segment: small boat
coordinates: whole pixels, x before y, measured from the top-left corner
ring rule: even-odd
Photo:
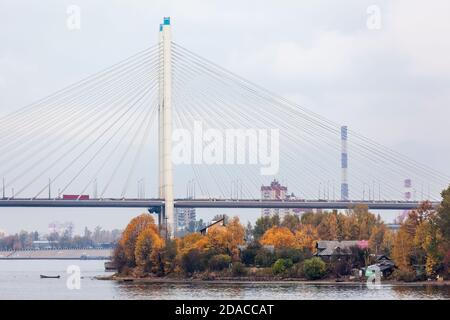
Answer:
[[[40,275],[40,278],[43,279],[59,279],[60,277],[60,275],[54,276]]]

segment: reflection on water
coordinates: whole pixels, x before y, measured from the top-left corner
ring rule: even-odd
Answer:
[[[319,284],[285,283],[281,284],[269,283],[219,284],[149,284],[119,283],[112,281],[104,281],[92,279],[97,275],[105,275],[103,267],[103,261],[39,261],[21,260],[10,261],[0,260],[0,299],[204,299],[334,299],[450,299],[450,286],[445,286],[408,284],[404,285],[382,285],[377,289],[369,289],[363,284],[347,285],[341,284],[331,285]],[[69,265],[78,265],[82,270],[81,290],[69,290],[66,285],[68,277],[66,270]],[[61,279],[40,279],[39,274],[61,275]]]
[[[450,299],[450,287],[427,285],[429,286],[415,285],[402,286],[394,285],[383,285],[376,289],[369,289],[364,284],[350,285],[338,284],[334,285],[316,284],[312,285],[299,283],[277,284],[264,283],[244,284],[140,284],[120,283],[115,288],[118,292],[117,296],[122,296],[134,299],[238,299],[278,299],[282,300],[303,299],[389,299]]]

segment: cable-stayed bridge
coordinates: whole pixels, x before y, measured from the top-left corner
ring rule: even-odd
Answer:
[[[0,119],[0,176],[3,180],[0,207],[143,207],[167,217],[169,224],[173,223],[174,207],[221,208],[260,208],[345,209],[362,202],[372,209],[407,210],[417,207],[421,200],[430,200],[437,206],[440,191],[450,182],[448,175],[418,162],[351,130],[342,131],[342,126],[231,72],[171,40],[171,20],[165,19],[160,28],[158,43],[120,62]],[[260,189],[274,178],[280,179],[294,194],[287,199],[261,200]],[[413,201],[405,201],[402,182],[410,178],[415,184]],[[66,194],[78,196],[74,199],[64,199]],[[81,196],[88,193],[92,195],[88,200]]]

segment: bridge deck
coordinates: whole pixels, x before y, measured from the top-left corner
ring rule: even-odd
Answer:
[[[175,207],[192,208],[288,208],[311,209],[347,209],[359,204],[367,205],[369,209],[384,210],[407,210],[417,208],[421,203],[417,201],[366,201],[362,200],[344,201],[306,200],[269,200],[247,199],[238,200],[234,199],[176,199],[174,203]],[[0,207],[76,207],[81,208],[85,207],[96,208],[145,208],[162,207],[164,204],[164,200],[158,199],[100,199],[78,200],[48,199],[2,199],[0,202]],[[440,202],[431,202],[434,207],[438,206]]]

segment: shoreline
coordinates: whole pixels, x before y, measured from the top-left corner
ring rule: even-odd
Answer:
[[[297,279],[275,280],[239,279],[219,279],[213,280],[191,279],[163,278],[154,278],[152,277],[142,278],[124,277],[110,276],[95,276],[95,280],[114,281],[122,283],[153,284],[219,284],[217,285],[226,284],[293,284],[316,285],[345,285],[349,286],[366,285],[366,281],[346,281],[338,282],[329,279],[323,280],[307,280]],[[417,286],[424,286],[428,285],[439,286],[450,286],[450,280],[442,281],[427,281],[407,282],[391,280],[381,281],[381,285],[386,285]]]

